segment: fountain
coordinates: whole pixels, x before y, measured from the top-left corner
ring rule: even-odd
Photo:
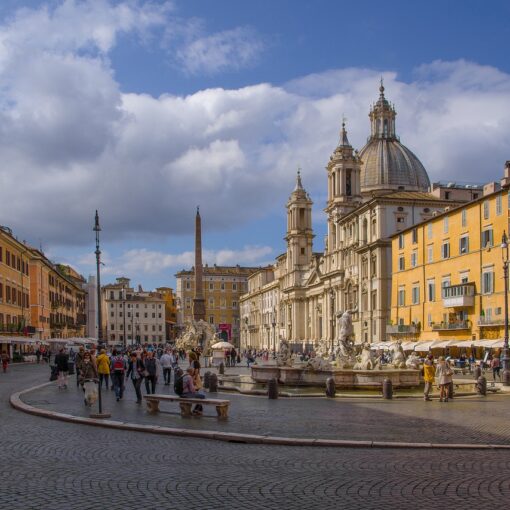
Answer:
[[[337,314],[339,334],[332,348],[328,347],[324,339],[319,344],[315,356],[306,363],[293,363],[290,354],[289,345],[285,340],[281,340],[281,347],[276,366],[264,365],[252,365],[251,370],[252,379],[259,383],[267,383],[270,379],[275,378],[283,385],[302,386],[318,386],[323,387],[327,379],[331,377],[334,381],[337,388],[380,388],[385,379],[391,380],[394,388],[412,388],[420,385],[420,376],[418,360],[415,356],[406,361],[406,357],[400,342],[392,345],[392,363],[388,366],[381,366],[367,342],[357,346],[353,340],[352,314],[355,310],[349,310]]]

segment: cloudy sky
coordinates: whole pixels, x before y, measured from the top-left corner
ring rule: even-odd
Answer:
[[[86,275],[94,271],[94,210],[101,212],[104,281],[123,275],[148,288],[175,284],[174,273],[193,264],[193,236],[195,208],[199,204],[203,219],[205,263],[253,265],[266,264],[284,250],[285,203],[294,185],[297,167],[302,167],[303,184],[313,197],[317,252],[323,248],[326,183],[325,166],[337,142],[341,118],[345,114],[351,145],[361,149],[369,133],[368,109],[378,96],[379,79],[383,75],[387,97],[397,108],[397,131],[403,143],[416,153],[427,169],[431,180],[487,181],[500,179],[505,160],[510,159],[510,60],[508,56],[510,2],[493,0],[489,7],[478,1],[446,2],[299,0],[240,2],[236,0],[124,0],[2,0],[0,7],[0,225],[10,226],[18,237],[42,248],[53,260],[70,263]]]

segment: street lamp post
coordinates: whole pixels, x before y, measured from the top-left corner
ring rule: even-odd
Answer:
[[[99,243],[99,233],[101,230],[99,223],[98,211],[96,209],[95,218],[95,222],[93,230],[96,234],[96,249],[95,253],[96,257],[97,283],[97,309],[98,331],[98,346],[101,348],[103,341],[101,322],[102,318],[101,303],[100,269],[100,257],[101,253]],[[90,418],[108,418],[112,415],[109,413],[104,413],[102,407],[102,399],[101,384],[98,382],[98,413],[91,413]]]
[[[508,280],[509,276],[508,272],[509,266],[509,251],[508,238],[505,230],[503,233],[501,246],[502,250],[503,269],[504,277],[504,344],[502,353],[503,381],[503,386],[510,386],[509,351],[509,321],[508,298]]]

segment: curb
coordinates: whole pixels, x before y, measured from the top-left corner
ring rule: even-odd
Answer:
[[[470,444],[461,443],[457,444],[425,443],[379,441],[367,440],[345,440],[325,439],[295,438],[257,435],[202,430],[192,430],[130,423],[126,422],[79,417],[68,414],[41,409],[27,404],[21,400],[20,396],[55,383],[47,382],[12,394],[9,400],[12,407],[20,411],[33,415],[66,422],[123,430],[143,432],[164,435],[205,439],[245,444],[258,444],[288,446],[304,446],[365,448],[431,449],[474,450],[510,450],[510,445]]]

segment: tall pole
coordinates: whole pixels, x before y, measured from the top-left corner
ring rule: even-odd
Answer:
[[[508,285],[509,253],[508,240],[505,230],[503,233],[501,246],[502,250],[504,281],[504,342],[502,355],[503,375],[503,386],[510,386],[509,354],[509,321],[508,298]]]
[[[98,346],[101,348],[103,341],[101,322],[102,318],[101,303],[100,269],[100,257],[101,253],[99,245],[99,233],[101,230],[99,223],[98,211],[96,209],[95,216],[95,222],[93,230],[96,234],[96,249],[95,254],[96,254],[97,288],[97,308],[98,330]],[[98,381],[98,413],[91,413],[90,418],[108,418],[112,415],[108,413],[104,413],[102,407],[102,398],[101,385]]]
[[[101,230],[99,223],[98,211],[96,209],[95,216],[95,224],[93,229],[96,233],[96,250],[95,252],[96,258],[97,300],[97,332],[98,344],[101,345],[103,341],[102,328],[102,320],[101,297],[100,270],[101,258],[100,260],[101,254],[99,243],[99,233]]]

